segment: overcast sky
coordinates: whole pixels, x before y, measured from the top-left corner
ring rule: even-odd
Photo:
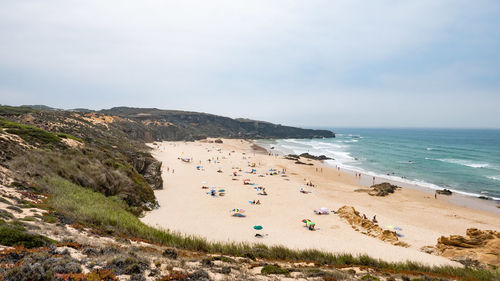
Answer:
[[[98,109],[120,106],[150,107],[208,112],[233,117],[244,117],[300,126],[423,127],[500,127],[500,1],[460,0],[325,1],[233,0],[222,1],[116,0],[100,1],[86,0],[34,1],[4,0],[0,2],[0,105],[42,104],[65,109],[80,107]]]

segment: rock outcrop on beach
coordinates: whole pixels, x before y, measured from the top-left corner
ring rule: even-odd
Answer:
[[[301,156],[299,157],[301,157],[314,160],[330,160],[333,159],[324,155],[320,155],[318,156],[312,155],[308,153],[303,153],[299,155]]]
[[[354,207],[350,206],[343,206],[337,210],[337,215],[342,218],[346,220],[354,229],[366,235],[377,238],[383,241],[391,243],[394,245],[406,247],[408,246],[405,242],[399,241],[397,235],[395,231],[385,230],[383,229],[377,224],[368,219],[363,218],[358,211],[356,211]]]
[[[333,159],[326,156],[325,155],[315,156],[308,153],[303,153],[299,155],[291,154],[289,154],[284,157],[285,159],[295,161],[295,164],[306,165],[314,165],[311,163],[305,163],[301,161],[300,160],[301,157],[304,158],[311,160],[321,160],[319,161],[325,160],[329,160]]]
[[[448,189],[444,189],[442,190],[436,190],[436,193],[442,195],[452,195],[452,191]]]
[[[500,266],[500,232],[491,230],[481,230],[474,228],[468,228],[465,236],[458,235],[444,236],[439,237],[435,247],[426,247],[424,250],[443,256],[462,263],[466,265],[481,265],[479,264]]]
[[[391,183],[383,182],[385,183],[376,184],[371,186],[368,192],[369,195],[374,196],[379,196],[383,197],[395,192],[398,189],[402,187],[400,187],[395,185],[389,184]]]

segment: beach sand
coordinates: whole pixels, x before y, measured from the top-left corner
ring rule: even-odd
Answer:
[[[258,148],[249,141],[224,139],[222,144],[203,142],[164,142],[154,144],[153,156],[163,163],[164,190],[154,191],[161,207],[148,213],[142,220],[150,225],[201,237],[214,241],[262,243],[269,245],[281,245],[296,249],[318,249],[324,251],[338,253],[365,254],[388,261],[402,261],[409,260],[431,265],[458,264],[442,257],[427,254],[418,250],[421,246],[435,245],[439,236],[456,234],[464,235],[467,228],[500,230],[500,215],[455,205],[443,199],[418,190],[403,188],[386,197],[376,197],[353,191],[360,188],[359,179],[348,173],[343,173],[316,160],[304,161],[315,166],[300,165],[278,156],[270,156],[263,150]],[[400,227],[401,241],[411,244],[409,248],[399,247],[355,231],[346,221],[333,214],[319,216],[313,213],[314,209],[324,207],[335,210],[345,205],[351,206],[371,219],[375,214],[380,226],[390,225]],[[207,189],[201,189],[203,185],[226,190],[225,196],[212,197]],[[316,231],[309,231],[300,221],[306,217],[316,222]],[[272,169],[280,171],[285,168],[287,177],[278,175],[259,177]],[[231,217],[233,208],[245,209],[245,218]],[[256,186],[266,187],[267,196],[257,195]],[[236,178],[232,176],[234,166],[243,169]],[[243,179],[249,179],[257,185],[243,185]],[[314,192],[307,194],[299,192],[301,187]],[[311,180],[316,187],[305,186],[306,180]],[[187,163],[178,158],[192,158],[193,162]],[[264,228],[259,231],[253,229],[253,225],[260,225]],[[254,200],[260,200],[260,205],[249,204]],[[249,162],[257,163],[255,168],[247,166]],[[254,237],[256,233],[264,234],[264,238]],[[257,169],[257,174],[247,173],[253,169]],[[217,160],[209,163],[208,159]],[[204,167],[198,171],[197,166]]]

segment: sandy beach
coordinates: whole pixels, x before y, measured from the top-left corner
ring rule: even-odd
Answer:
[[[162,162],[164,189],[154,192],[161,207],[148,213],[142,221],[154,226],[203,237],[215,241],[262,243],[269,245],[283,245],[291,248],[302,249],[312,248],[337,253],[365,254],[388,261],[398,261],[411,260],[431,265],[458,264],[445,258],[424,253],[418,250],[423,246],[436,244],[437,238],[443,235],[464,234],[467,228],[500,230],[500,215],[455,205],[442,198],[435,199],[432,194],[407,188],[403,188],[386,197],[376,197],[353,191],[362,187],[358,179],[349,173],[344,173],[315,160],[306,161],[314,166],[298,165],[281,157],[268,155],[265,151],[257,149],[248,141],[224,139],[222,144],[203,142],[165,142],[153,144],[153,156]],[[363,234],[353,229],[350,224],[333,213],[326,215],[316,215],[312,210],[323,207],[335,210],[345,205],[352,206],[370,219],[375,215],[380,227],[397,226],[400,241],[410,244],[408,248],[400,247]],[[312,219],[316,224],[316,231],[310,231],[302,224],[301,219]],[[210,189],[202,189],[202,186],[213,187],[217,190],[224,189],[224,196],[211,196]],[[234,208],[245,209],[244,218],[232,217]],[[286,170],[285,175],[266,175],[270,169]],[[258,195],[257,186],[263,186],[268,196]],[[243,185],[243,179],[248,179],[256,185]],[[306,186],[306,181],[311,181],[316,187]],[[299,188],[304,188],[312,193],[301,193]],[[255,225],[263,226],[262,230],[253,230]],[[260,205],[250,204],[254,200],[260,200]],[[254,237],[256,233],[263,234],[263,238]],[[181,158],[190,158],[191,162],[184,162]],[[232,173],[240,168],[237,177]],[[255,167],[250,167],[248,163],[255,163]],[[256,170],[255,175],[249,172]]]

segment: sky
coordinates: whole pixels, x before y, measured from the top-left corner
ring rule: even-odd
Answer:
[[[63,109],[79,108],[102,109],[117,106],[148,107],[206,112],[231,117],[243,117],[296,126],[363,127],[413,127],[500,128],[500,1],[496,0],[386,0],[369,1],[353,0],[338,1],[252,0],[179,0],[110,0],[106,1],[84,0],[2,0],[0,4],[0,105],[42,104]]]

